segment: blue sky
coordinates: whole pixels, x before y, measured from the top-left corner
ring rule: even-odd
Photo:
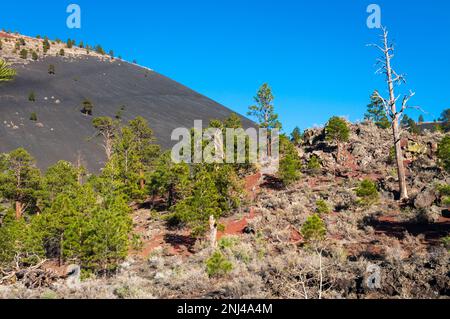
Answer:
[[[51,38],[73,38],[92,44],[99,44],[128,60],[136,59],[138,63],[149,67],[184,84],[244,115],[259,86],[266,81],[273,87],[276,108],[286,131],[290,132],[296,125],[303,129],[318,124],[323,124],[332,115],[347,116],[353,121],[363,118],[370,94],[376,88],[385,93],[383,78],[374,74],[377,51],[365,45],[377,41],[379,30],[366,28],[367,6],[372,3],[380,4],[382,11],[382,23],[387,26],[397,47],[394,65],[398,71],[408,75],[407,87],[418,93],[411,102],[426,110],[425,119],[432,120],[438,117],[442,109],[450,107],[450,0],[413,1],[399,0],[380,1],[350,0],[285,1],[247,0],[172,0],[158,1],[146,0],[110,1],[73,0],[23,1],[4,1],[0,13],[0,27],[30,35],[47,35]],[[82,28],[78,30],[66,28],[66,6],[71,3],[80,4],[82,12]],[[417,119],[419,113],[411,110],[410,115]]]

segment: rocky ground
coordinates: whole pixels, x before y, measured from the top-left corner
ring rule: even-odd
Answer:
[[[373,124],[364,123],[352,126],[351,140],[344,146],[344,160],[336,162],[336,148],[324,141],[321,129],[306,131],[304,144],[299,151],[305,162],[314,154],[322,160],[322,171],[313,173],[305,170],[299,182],[287,188],[281,187],[275,176],[248,176],[246,188],[252,195],[240,211],[220,221],[224,228],[220,235],[219,248],[234,267],[228,275],[210,279],[205,270],[205,261],[212,253],[207,240],[190,239],[188,230],[169,230],[159,214],[142,207],[134,212],[135,230],[143,239],[142,245],[132,252],[115,277],[88,279],[75,286],[68,286],[61,280],[51,285],[35,289],[27,289],[21,282],[0,288],[0,297],[41,298],[449,298],[450,292],[449,253],[442,240],[450,231],[449,207],[440,207],[437,185],[450,183],[450,176],[437,167],[435,159],[436,144],[443,136],[439,133],[428,133],[418,136],[405,133],[402,142],[405,152],[411,201],[401,204],[396,200],[397,192],[396,174],[389,153],[391,142],[390,131],[376,128]],[[300,230],[307,217],[315,211],[317,199],[326,200],[332,212],[322,215],[327,227],[327,240],[317,245],[305,245]],[[371,205],[361,205],[355,193],[358,183],[365,178],[376,182],[381,197]]]

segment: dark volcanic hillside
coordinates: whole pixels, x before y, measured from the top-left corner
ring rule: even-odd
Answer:
[[[154,131],[159,143],[165,148],[173,144],[170,139],[171,131],[177,127],[192,127],[195,119],[202,119],[205,123],[214,118],[222,119],[230,115],[232,111],[178,83],[153,71],[118,60],[102,59],[84,56],[74,58],[54,57],[49,56],[38,61],[25,64],[16,64],[17,76],[14,82],[0,85],[0,152],[7,152],[19,147],[24,147],[36,158],[39,167],[44,168],[62,159],[74,162],[80,152],[87,167],[91,170],[98,170],[104,162],[104,153],[99,139],[90,139],[94,134],[92,119],[98,116],[108,116],[113,117],[123,104],[125,108],[122,114],[122,121],[127,121],[138,116],[146,118]],[[89,99],[94,105],[93,117],[81,114],[81,104],[84,99]],[[55,65],[56,75],[48,75],[49,64]],[[28,101],[28,95],[33,91],[37,97],[35,102]],[[30,115],[34,111],[37,115],[37,122],[30,121]],[[243,119],[244,126],[252,125],[249,120]]]

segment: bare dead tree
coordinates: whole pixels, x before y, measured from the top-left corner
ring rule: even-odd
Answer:
[[[395,86],[404,83],[406,83],[405,76],[396,72],[392,67],[391,61],[394,56],[394,46],[389,42],[387,29],[383,26],[382,30],[383,32],[381,36],[383,45],[371,44],[368,46],[373,46],[380,50],[383,54],[377,60],[377,65],[380,66],[376,73],[385,75],[389,94],[389,98],[383,98],[377,90],[374,94],[382,101],[387,115],[390,120],[392,128],[395,151],[398,175],[400,196],[400,200],[404,200],[408,199],[408,193],[407,188],[403,154],[401,146],[401,130],[400,121],[403,116],[406,109],[411,107],[408,104],[409,100],[416,94],[410,90],[409,94],[403,96],[400,109],[397,111],[397,103],[401,96],[401,95],[396,96],[395,91]]]

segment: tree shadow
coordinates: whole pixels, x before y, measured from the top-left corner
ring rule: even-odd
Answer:
[[[194,246],[197,240],[196,238],[188,236],[176,234],[165,234],[164,237],[164,241],[169,244],[174,248],[178,250],[182,248],[182,246],[186,247],[187,250],[192,253],[194,252]]]
[[[265,188],[275,190],[281,190],[285,189],[285,186],[283,182],[278,178],[272,175],[265,175],[263,181],[261,185],[261,188]]]
[[[394,237],[401,240],[405,237],[405,231],[414,236],[423,235],[425,239],[428,243],[438,243],[440,239],[448,235],[450,231],[450,222],[446,221],[434,223],[403,222],[391,221],[374,219],[367,223],[368,225],[373,227],[375,231],[382,233],[390,237]]]

